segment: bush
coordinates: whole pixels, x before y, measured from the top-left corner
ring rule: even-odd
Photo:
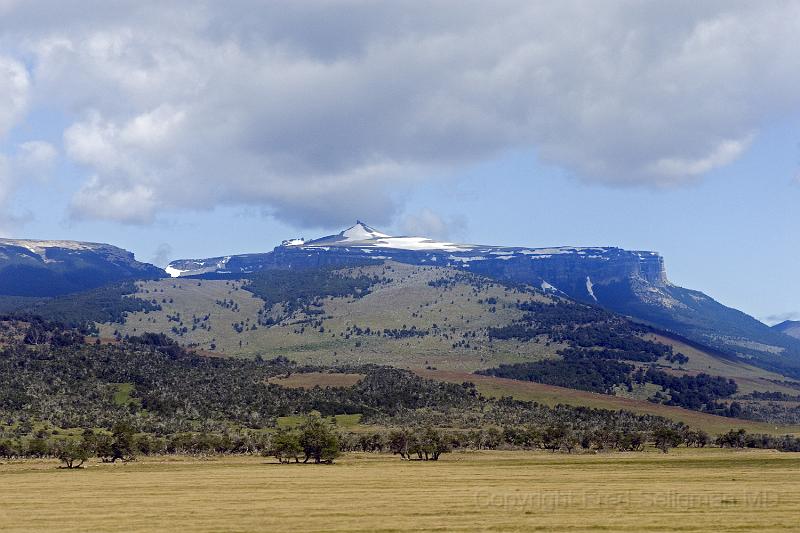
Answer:
[[[308,462],[311,458],[316,463],[332,463],[340,454],[339,439],[337,435],[325,421],[317,416],[308,416],[305,420],[301,427],[299,441],[305,456],[304,463]]]
[[[272,445],[269,454],[275,456],[280,463],[289,463],[292,458],[296,463],[299,462],[299,457],[303,452],[303,448],[300,443],[299,435],[297,433],[284,430],[279,430],[272,440]]]
[[[79,441],[64,439],[60,439],[55,442],[53,446],[53,455],[65,464],[65,468],[70,469],[81,468],[84,463],[91,455],[91,450],[88,444],[84,440]]]

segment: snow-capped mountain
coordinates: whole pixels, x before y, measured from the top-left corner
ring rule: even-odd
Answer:
[[[106,244],[69,241],[0,239],[0,295],[25,296],[52,296],[94,288],[110,282],[128,279],[158,278],[164,276],[164,271],[152,265],[136,261],[132,253],[120,248]]]
[[[613,247],[562,247],[530,248],[467,244],[441,241],[419,236],[392,236],[375,229],[360,221],[337,234],[308,241],[301,239],[288,239],[269,253],[173,261],[166,269],[172,277],[211,274],[237,274],[272,268],[292,268],[391,260],[409,263],[452,267],[482,273],[498,274],[548,289],[576,295],[585,300],[596,301],[597,297],[593,292],[594,285],[615,277],[640,277],[655,285],[668,285],[662,259],[658,253],[649,251],[628,251]]]
[[[267,269],[341,267],[389,260],[410,264],[453,268],[494,278],[533,286],[543,290],[607,308],[675,332],[741,357],[758,359],[765,366],[778,369],[785,363],[784,353],[800,354],[800,344],[740,311],[726,307],[705,294],[674,285],[668,280],[662,256],[655,251],[634,251],[611,247],[552,247],[534,248],[454,243],[417,236],[391,236],[360,221],[337,234],[312,240],[288,239],[271,252],[200,259],[173,261],[166,270],[173,276],[235,276]]]

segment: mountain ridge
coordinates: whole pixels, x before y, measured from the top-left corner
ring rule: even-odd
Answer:
[[[786,320],[782,322],[771,327],[774,328],[773,329],[782,333],[789,336],[800,339],[800,321],[794,320]]]
[[[150,264],[137,261],[133,253],[110,244],[64,240],[45,240],[0,238],[0,295],[28,297],[50,297],[97,288],[108,283],[127,280],[164,277],[164,270]]]
[[[390,260],[415,265],[454,268],[505,281],[530,285],[586,303],[594,304],[676,333],[773,370],[788,371],[800,376],[800,341],[773,329],[741,311],[725,306],[702,292],[677,286],[668,280],[664,259],[657,251],[627,250],[615,247],[512,247],[453,243],[421,237],[391,236],[358,221],[355,225],[336,234],[312,240],[288,239],[270,252],[203,259],[173,261],[166,270],[175,277],[215,275],[244,275],[262,270],[353,266]]]

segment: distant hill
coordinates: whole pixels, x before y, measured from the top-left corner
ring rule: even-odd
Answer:
[[[234,277],[263,270],[319,268],[329,266],[349,266],[366,262],[379,263],[388,260],[414,265],[449,268],[479,274],[506,282],[521,283],[540,288],[548,294],[563,295],[579,301],[598,305],[726,352],[761,367],[800,376],[800,341],[780,333],[743,312],[725,306],[704,293],[675,285],[668,280],[663,258],[655,251],[633,251],[612,247],[565,247],[531,248],[465,244],[440,241],[423,237],[391,236],[360,222],[340,233],[313,240],[287,239],[272,252],[174,261],[166,270],[175,277],[220,275]]]
[[[97,288],[112,282],[137,279],[154,279],[166,276],[162,269],[149,264],[136,261],[132,253],[117,247],[105,244],[70,241],[0,239],[0,295],[27,297],[50,297]]]
[[[774,326],[773,325],[773,329],[782,333],[789,336],[800,339],[800,321],[787,320]]]

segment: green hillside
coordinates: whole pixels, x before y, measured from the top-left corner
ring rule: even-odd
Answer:
[[[100,336],[111,341],[148,332],[165,334],[203,355],[270,359],[278,355],[306,364],[334,365],[375,363],[421,371],[435,370],[469,376],[475,371],[587,391],[636,402],[642,412],[658,412],[661,403],[730,416],[744,416],[776,424],[796,424],[800,419],[797,398],[800,382],[723,356],[717,352],[640,325],[602,309],[567,300],[526,287],[501,284],[487,278],[450,269],[390,263],[331,271],[265,272],[242,279],[181,279],[140,282],[135,297],[150,303],[150,308],[128,314],[124,322],[99,324]],[[565,394],[563,402],[576,404],[575,395]]]
[[[564,346],[558,343],[489,340],[487,328],[502,326],[520,317],[517,302],[552,302],[552,298],[530,291],[508,287],[481,277],[446,269],[389,263],[385,265],[354,268],[341,271],[348,276],[366,276],[378,279],[364,296],[311,298],[308,306],[297,306],[288,314],[281,303],[269,304],[245,288],[248,280],[213,280],[183,279],[140,282],[137,297],[157,303],[162,309],[130,313],[125,323],[100,324],[100,336],[108,338],[148,332],[165,333],[182,344],[204,353],[244,357],[284,355],[301,363],[377,363],[418,368],[430,366],[471,371],[503,362],[524,361],[553,357]]]

